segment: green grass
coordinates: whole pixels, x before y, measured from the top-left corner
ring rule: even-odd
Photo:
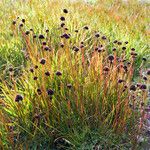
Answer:
[[[43,149],[46,144],[46,149],[58,148],[58,144],[62,146],[61,140],[65,139],[71,142],[63,149],[91,149],[94,145],[102,149],[138,149],[137,136],[141,134],[144,121],[145,111],[143,111],[146,106],[148,90],[141,87],[147,86],[150,80],[149,76],[147,72],[149,65],[149,56],[148,42],[149,30],[147,29],[148,19],[148,4],[141,5],[135,1],[131,1],[127,4],[120,1],[116,2],[111,1],[99,1],[91,5],[84,3],[80,1],[72,3],[68,1],[59,1],[55,0],[51,1],[46,0],[40,1],[34,1],[30,0],[25,2],[9,2],[1,1],[0,4],[2,21],[0,21],[1,29],[0,51],[1,57],[0,61],[1,79],[0,87],[1,91],[0,96],[0,146],[4,149]],[[65,16],[65,27],[60,28],[60,17]],[[70,39],[60,38],[63,33],[71,34]],[[147,76],[147,80],[142,80],[142,72]],[[25,17],[25,22],[22,28],[19,27],[20,24]],[[50,50],[46,51],[43,43],[44,41]],[[44,39],[38,39],[39,34],[45,35]],[[64,14],[62,10],[68,8],[69,13]],[[121,45],[114,43],[114,40],[122,41]],[[94,33],[99,33],[100,37],[96,38]],[[33,34],[36,34],[38,38],[33,40]],[[136,90],[131,89],[132,85],[136,85]],[[147,62],[142,60],[143,56],[147,58]],[[50,76],[45,75],[46,71],[50,72]],[[42,65],[42,58],[47,62]],[[29,35],[25,35],[26,31],[30,31]],[[64,47],[60,47],[60,43],[64,43]],[[121,47],[127,47],[124,52]],[[117,61],[117,55],[122,61]],[[11,24],[15,19],[16,25]],[[88,25],[88,30],[83,28]],[[136,53],[130,48],[135,48]],[[127,65],[127,70],[122,68]],[[16,99],[19,94],[21,99]],[[97,46],[100,51],[95,50]],[[82,46],[81,42],[83,42],[83,48],[79,47]],[[64,30],[66,26],[69,30]],[[79,30],[78,34],[74,30]],[[113,51],[114,46],[117,50]],[[137,86],[138,81],[141,85]],[[34,65],[38,66],[37,70]],[[46,29],[50,30],[46,33]],[[105,35],[106,39],[102,39]],[[128,40],[128,44],[124,43]],[[74,51],[78,49],[78,53]],[[102,48],[99,47],[102,43]],[[141,116],[141,121],[138,120]]]

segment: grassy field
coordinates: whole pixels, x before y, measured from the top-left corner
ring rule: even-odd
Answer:
[[[148,98],[148,87],[150,80],[149,39],[150,31],[148,27],[149,19],[149,4],[145,3],[141,4],[134,0],[126,3],[118,0],[115,1],[111,0],[104,1],[100,0],[95,3],[85,3],[81,1],[77,1],[73,2],[61,0],[23,0],[25,1],[0,0],[0,7],[0,84],[0,149],[64,149],[87,149],[91,150],[102,149],[122,150],[129,149],[141,149],[138,142],[138,136],[144,134],[143,127],[145,120],[146,111],[145,110]]]

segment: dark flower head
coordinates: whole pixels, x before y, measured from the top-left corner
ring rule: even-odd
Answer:
[[[116,48],[113,48],[112,51],[116,51]]]
[[[57,76],[61,76],[63,74],[59,71],[57,71],[56,74]]]
[[[25,34],[28,35],[30,34],[30,31],[26,31]]]
[[[146,82],[147,78],[146,75],[145,77],[144,75],[143,80],[145,80]]]
[[[45,38],[44,35],[40,34],[39,37],[39,39],[44,39]]]
[[[71,89],[72,85],[71,84],[67,84],[67,88]]]
[[[34,69],[32,68],[30,68],[30,72],[33,73],[34,71]]]
[[[79,30],[75,30],[76,34],[78,31]]]
[[[128,70],[128,68],[125,64],[123,67],[126,73]]]
[[[41,95],[42,93],[41,89],[38,88],[37,91],[38,95]]]
[[[21,95],[16,95],[15,100],[15,102],[18,102],[23,100],[23,96]]]
[[[23,26],[22,22],[19,26],[20,28],[23,27]]]
[[[62,21],[65,21],[65,17],[61,16],[63,17],[60,17],[61,22]]]
[[[147,88],[148,87],[144,84],[143,83],[140,87],[141,90],[146,90]]]
[[[106,36],[102,36],[102,40],[106,40],[107,39]]]
[[[67,9],[63,9],[64,14],[65,13],[68,13],[68,10]]]
[[[62,43],[60,43],[60,47],[63,48],[64,46],[64,44]]]
[[[147,72],[147,75],[150,75],[150,68]]]
[[[22,22],[25,23],[25,19],[22,19]]]
[[[33,34],[33,38],[36,38],[38,36],[34,35]]]
[[[76,46],[74,46],[73,49],[76,53],[77,52],[79,51],[79,48]]]
[[[16,23],[15,19],[12,23],[14,26]]]
[[[143,61],[147,61],[147,60],[144,56],[142,59]]]
[[[14,68],[13,70],[13,67],[9,67],[9,72],[13,72]]]
[[[136,86],[139,87],[141,86],[141,83],[137,83]]]
[[[69,29],[67,28],[63,28],[67,31]]]
[[[43,57],[40,61],[40,62],[43,66],[46,62],[46,61]]]
[[[84,26],[83,29],[88,30],[89,29],[88,26]]]
[[[51,49],[47,46],[45,46],[44,49],[45,51],[49,51]]]
[[[48,71],[46,72],[45,73],[46,76],[50,76],[50,72]]]
[[[33,32],[33,29],[31,27],[30,31]]]
[[[39,67],[36,65],[33,67],[36,69]]]
[[[131,51],[135,51],[135,48],[131,48]]]
[[[54,93],[55,92],[51,89],[48,89],[47,92],[48,95],[53,95]]]
[[[50,32],[49,31],[49,29],[46,29],[46,33]]]
[[[131,85],[130,87],[130,91],[136,91],[136,86],[135,85]]]
[[[97,47],[95,47],[95,51],[98,51],[99,48]]]
[[[106,72],[108,72],[110,70],[108,66],[106,66],[102,69]]]
[[[100,37],[100,35],[101,34],[97,33],[95,35],[96,38]]]
[[[33,79],[33,80],[37,80],[39,78],[35,76]]]
[[[126,47],[122,47],[122,50],[126,50]]]
[[[125,44],[128,44],[128,41],[125,41]]]
[[[141,102],[141,106],[144,106],[144,102]]]
[[[84,46],[84,44],[82,44],[81,43],[80,48],[83,48]]]
[[[118,82],[119,83],[123,83],[125,81],[123,79],[119,79]]]
[[[100,47],[99,46],[97,50],[99,53],[103,51],[104,50]]]
[[[43,40],[42,45],[46,45],[46,42],[44,41]]]
[[[61,25],[59,26],[64,27],[65,25],[65,23],[61,23]]]
[[[69,39],[70,37],[70,35],[66,33],[65,32],[62,36],[61,34],[61,38]]]
[[[115,39],[113,43],[115,44],[119,41],[116,40]]]
[[[108,57],[109,60],[112,61],[114,60],[114,57],[111,53]]]
[[[122,42],[118,41],[117,43],[118,45],[122,45]]]

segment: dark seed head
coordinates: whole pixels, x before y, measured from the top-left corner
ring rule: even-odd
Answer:
[[[59,71],[57,71],[56,74],[57,76],[61,76],[63,74]]]
[[[33,73],[34,71],[34,69],[32,68],[30,68],[30,72]]]
[[[83,29],[88,30],[89,29],[88,26],[84,26]]]
[[[54,93],[55,92],[51,89],[48,89],[47,92],[48,95],[53,95]]]
[[[68,13],[68,10],[67,9],[63,9],[64,14],[65,13]]]
[[[15,19],[13,22],[12,20],[12,24],[15,25],[16,23]]]
[[[39,67],[36,65],[33,67],[36,69]]]
[[[31,27],[30,31],[33,32],[33,29]]]
[[[30,34],[30,31],[26,31],[25,34],[28,35]]]
[[[136,84],[138,88],[139,87],[141,86],[141,83],[138,83]]]
[[[119,83],[123,83],[125,81],[123,79],[119,79],[118,82]]]
[[[95,35],[96,38],[100,37],[100,35],[101,34],[97,33]]]
[[[144,106],[144,102],[141,102],[141,106]]]
[[[34,40],[37,36],[35,35],[33,35]]]
[[[41,89],[38,88],[37,91],[38,95],[41,95],[42,93]]]
[[[25,23],[25,19],[22,19],[22,22]]]
[[[60,17],[61,22],[62,21],[65,21],[65,17],[61,16],[63,17]]]
[[[45,32],[48,33],[49,32],[49,28],[48,30],[47,28]]]
[[[116,48],[113,48],[112,51],[116,51]]]
[[[118,45],[122,45],[122,42],[118,41],[117,43]]]
[[[147,72],[147,75],[150,75],[150,68]]]
[[[44,41],[43,40],[42,45],[46,45],[46,42]]]
[[[79,48],[76,46],[74,46],[73,49],[76,53],[77,52],[79,51]]]
[[[9,67],[9,72],[13,72],[14,68],[13,70],[13,67]]]
[[[147,89],[147,86],[144,84],[143,83],[140,87],[141,90],[143,90]]]
[[[45,46],[44,49],[46,51],[50,50],[51,49],[47,46]]]
[[[22,22],[19,26],[20,28],[23,27],[23,26]]]
[[[102,40],[106,40],[107,39],[106,36],[102,36]]]
[[[64,44],[62,43],[60,43],[60,47],[63,48],[64,46]]]
[[[78,30],[75,30],[76,33],[78,33]]]
[[[130,91],[136,91],[136,86],[135,85],[131,85],[130,87]]]
[[[144,56],[142,59],[143,61],[147,61],[147,60]]]
[[[108,57],[109,60],[112,61],[114,60],[114,57],[111,53]]]
[[[113,43],[115,44],[119,41],[116,40],[115,39]]]
[[[39,78],[35,76],[33,79],[33,80],[37,80]]]
[[[80,48],[83,48],[84,46],[84,44],[82,44],[81,43]]]
[[[72,85],[71,84],[67,84],[67,88],[71,89]]]
[[[128,41],[125,41],[125,44],[128,44]]]
[[[39,37],[39,39],[44,39],[45,38],[44,35],[40,34]]]
[[[143,80],[147,81],[148,80],[146,76],[145,77],[144,75]]]
[[[40,62],[43,66],[46,62],[46,61],[43,57],[40,61]]]
[[[48,71],[46,72],[45,73],[46,76],[50,76],[50,72]]]
[[[61,23],[61,25],[59,26],[64,27],[65,25],[65,23]]]
[[[65,33],[62,35],[61,34],[61,38],[69,39],[70,38],[69,34]]]
[[[23,96],[21,95],[16,95],[15,102],[18,102],[23,100]]]
[[[135,48],[131,48],[131,51],[135,51]]]
[[[106,66],[102,69],[106,72],[108,72],[110,70],[108,66]]]
[[[122,47],[122,50],[126,50],[126,47]]]

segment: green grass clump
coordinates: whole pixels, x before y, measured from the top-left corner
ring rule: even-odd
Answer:
[[[24,3],[16,2],[9,4],[0,3],[0,7],[9,5],[8,12],[13,9],[10,17],[7,21],[4,15],[5,25],[9,26],[9,30],[2,30],[1,53],[3,54],[0,62],[3,73],[0,77],[0,117],[0,148],[5,149],[98,149],[138,149],[138,137],[142,132],[146,114],[145,109],[148,97],[148,84],[150,80],[150,73],[146,66],[147,59],[143,55],[148,53],[147,37],[147,33],[141,29],[145,27],[146,20],[144,16],[141,24],[139,19],[142,15],[146,15],[145,10],[147,6],[140,6],[136,3],[129,5],[120,2],[116,3],[111,1],[98,3],[95,5],[90,5],[79,2],[72,3],[54,0],[50,2],[46,0],[42,2],[38,1],[29,1]],[[142,9],[138,16],[134,14],[129,17],[129,12],[132,11],[132,6],[136,10]],[[122,15],[118,16],[119,11]],[[140,23],[138,27],[135,24]],[[142,33],[139,36],[138,32]]]

